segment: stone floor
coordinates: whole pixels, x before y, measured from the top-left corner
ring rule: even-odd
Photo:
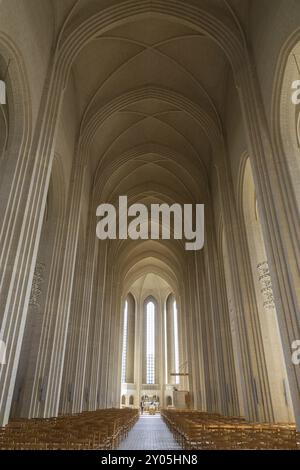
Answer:
[[[139,416],[141,417],[129,433],[127,438],[122,441],[118,449],[119,450],[173,450],[180,449],[180,447],[175,440],[173,436],[159,414],[152,416],[146,415]]]

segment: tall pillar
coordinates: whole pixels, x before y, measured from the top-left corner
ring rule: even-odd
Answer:
[[[73,169],[73,175],[71,182],[68,204],[68,216],[65,227],[64,250],[62,260],[62,270],[59,284],[56,291],[49,294],[57,297],[57,309],[52,319],[54,325],[53,329],[49,328],[45,333],[46,337],[42,339],[36,370],[32,404],[32,415],[35,416],[39,411],[40,377],[47,377],[43,385],[45,398],[43,409],[43,417],[57,416],[58,412],[62,380],[63,369],[70,312],[73,285],[80,219],[80,207],[83,188],[84,173],[84,169],[83,165],[75,161]]]
[[[78,412],[82,411],[81,408],[77,408],[77,404],[74,403],[75,379],[76,366],[79,359],[79,343],[83,296],[85,256],[85,251],[83,246],[79,246],[77,252],[76,257],[75,274],[71,305],[71,311],[68,332],[67,344],[64,365],[64,370],[63,377],[60,400],[60,412],[67,414],[74,412]],[[79,236],[79,244],[81,239],[83,245],[85,244],[83,238]]]
[[[207,236],[208,272],[208,290],[210,294],[211,304],[211,315],[213,319],[215,336],[215,343],[218,373],[219,387],[220,412],[227,415],[234,415],[238,414],[239,408],[237,397],[237,390],[236,373],[234,369],[233,349],[231,333],[229,323],[228,308],[222,294],[220,275],[220,271],[218,268],[218,254],[215,233],[211,218],[207,213],[206,220],[206,224],[210,234]]]
[[[192,393],[193,403],[194,408],[201,409],[206,405],[206,396],[204,397],[205,380],[204,377],[204,347],[202,339],[202,332],[201,317],[203,313],[202,310],[196,301],[196,293],[198,286],[196,275],[193,264],[193,260],[194,254],[189,254],[190,259],[188,265],[188,285],[186,289],[186,300],[185,311],[187,326],[186,334],[189,339],[187,342],[188,352],[187,350],[189,361],[188,360],[189,381],[190,389]]]
[[[109,377],[110,347],[111,338],[112,322],[112,307],[111,303],[113,287],[113,274],[111,265],[108,261],[107,267],[106,280],[106,288],[104,292],[103,315],[102,323],[101,327],[102,331],[101,337],[100,368],[99,385],[100,395],[100,399],[101,407],[106,408],[109,404],[110,400],[107,393],[109,381]]]
[[[22,181],[19,187],[9,199],[2,222],[2,227],[6,229],[1,232],[1,249],[0,258],[3,268],[1,272],[1,285],[3,289],[1,304],[3,314],[0,333],[0,338],[5,342],[7,349],[7,365],[0,367],[0,425],[6,424],[9,417],[21,347],[27,315],[29,299],[39,243],[54,153],[53,149],[62,99],[62,81],[54,79],[55,72],[52,63],[49,69],[49,79],[45,86],[39,113],[41,118],[38,122],[30,150],[31,165],[26,164],[15,169],[14,183]],[[20,212],[20,201],[26,201],[23,207],[24,211]],[[8,237],[9,232],[13,237]]]
[[[104,385],[101,379],[103,355],[102,347],[105,337],[105,294],[107,283],[107,266],[108,262],[107,258],[108,252],[108,242],[102,242],[98,249],[98,257],[97,262],[98,266],[97,273],[97,287],[94,293],[96,297],[95,301],[95,309],[93,313],[93,322],[89,325],[93,326],[93,331],[90,332],[90,340],[92,343],[89,359],[91,363],[90,382],[89,409],[93,410],[104,407],[104,400],[103,391]]]
[[[232,279],[233,297],[232,302],[235,313],[232,315],[236,322],[236,328],[240,354],[240,364],[242,368],[242,387],[245,407],[244,411],[247,418],[256,421],[273,421],[273,414],[269,383],[257,308],[253,290],[249,289],[247,282],[249,274],[246,264],[239,261],[244,258],[241,249],[241,236],[232,187],[233,187],[224,151],[220,150],[223,154],[223,158],[218,167],[219,188],[221,196],[222,211]]]
[[[87,377],[86,376],[88,368],[88,350],[89,330],[92,323],[92,307],[94,279],[96,272],[98,247],[96,237],[96,221],[92,214],[96,213],[92,210],[89,212],[88,235],[87,233],[88,243],[86,257],[86,261],[84,269],[82,282],[83,286],[83,295],[82,308],[80,314],[79,336],[77,345],[78,351],[78,359],[76,363],[74,382],[74,398],[73,411],[77,410],[82,411],[84,407],[88,408],[89,398],[89,383],[86,382]]]
[[[244,120],[252,169],[260,212],[265,245],[271,274],[277,313],[292,401],[298,430],[300,430],[300,368],[292,363],[292,343],[300,338],[300,329],[299,306],[296,289],[299,282],[299,273],[295,265],[295,260],[300,260],[300,249],[299,244],[293,242],[299,237],[299,221],[295,220],[292,228],[288,215],[289,210],[286,202],[288,198],[280,176],[280,168],[277,162],[285,156],[276,155],[270,139],[259,89],[255,75],[254,67],[249,57],[245,54],[245,63],[235,74]],[[298,225],[298,231],[294,231]]]

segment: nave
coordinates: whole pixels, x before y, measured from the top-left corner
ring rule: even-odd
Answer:
[[[253,432],[263,449],[266,434],[277,433],[283,446],[296,444],[281,436],[300,429],[300,104],[292,98],[300,81],[300,2],[291,0],[0,0],[0,427],[4,445],[30,445],[41,445],[35,438],[38,430],[56,446],[117,446],[117,438],[125,438],[141,404],[147,411],[161,412],[161,418],[140,418],[134,429],[165,429],[166,422],[178,445],[216,446],[234,446]],[[170,222],[177,210],[204,204],[204,247],[191,250]],[[98,238],[99,207],[106,204],[116,208],[111,238]],[[153,206],[168,207],[168,217],[157,218],[153,237],[148,232]],[[132,238],[119,228],[126,215],[136,229]],[[244,420],[239,429],[230,431],[230,421],[238,416]],[[120,202],[125,198],[134,215],[124,214]],[[115,431],[106,424],[109,416],[116,425]],[[142,205],[145,215],[136,222]],[[88,432],[80,435],[80,422]]]

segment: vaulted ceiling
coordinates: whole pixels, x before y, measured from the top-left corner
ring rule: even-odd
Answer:
[[[185,2],[173,0],[129,2],[101,0],[70,0],[66,1],[52,0],[56,27],[60,32],[59,40],[62,44],[74,34],[87,29],[88,19],[96,17],[100,27],[80,46],[72,64],[71,74],[76,92],[80,129],[79,137],[84,144],[95,192],[99,201],[113,201],[120,195],[126,194],[131,201],[149,203],[161,201],[185,203],[208,202],[210,198],[210,177],[214,161],[218,156],[213,154],[214,135],[222,133],[228,81],[232,79],[231,66],[223,48],[203,30],[183,18],[173,16],[172,11],[179,8],[196,17],[200,11],[205,11],[207,20],[216,28],[230,28],[238,36],[246,24],[249,2],[245,0],[190,0]],[[106,18],[121,14],[122,9],[129,11],[121,19],[109,22]],[[145,13],[135,14],[130,11],[139,6],[145,6]],[[96,15],[102,11],[101,22]],[[145,251],[144,260],[150,254]],[[163,258],[162,253],[157,256]]]

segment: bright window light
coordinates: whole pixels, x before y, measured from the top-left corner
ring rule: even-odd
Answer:
[[[147,329],[146,356],[146,378],[147,384],[155,384],[155,307],[154,303],[150,301],[147,305],[146,311],[147,319],[146,325]]]
[[[174,351],[175,369],[175,373],[179,373],[179,352],[178,331],[178,317],[177,306],[176,301],[174,301],[173,306],[173,315],[174,335]],[[175,383],[179,385],[179,376],[175,376]]]
[[[124,318],[123,337],[123,341],[122,360],[122,377],[121,379],[122,383],[126,383],[126,372],[127,352],[127,342],[128,322],[128,303],[126,300],[125,304],[124,313]]]

